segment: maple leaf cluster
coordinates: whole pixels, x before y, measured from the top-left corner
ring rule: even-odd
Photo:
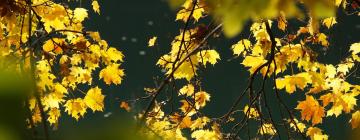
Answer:
[[[34,90],[30,92],[29,108],[32,115],[31,119],[27,119],[31,128],[40,122],[47,120],[50,124],[56,127],[63,110],[77,120],[85,115],[88,110],[97,111],[104,111],[104,98],[105,98],[100,87],[94,85],[93,81],[102,79],[107,85],[114,84],[121,84],[124,71],[120,68],[124,55],[114,47],[110,47],[105,40],[101,39],[99,32],[85,31],[82,23],[88,18],[88,10],[81,8],[70,8],[64,4],[49,0],[34,0],[30,1],[20,0],[7,0],[0,3],[0,28],[1,60],[5,60],[11,57],[15,57],[19,58],[20,62],[16,63],[17,67],[18,73],[30,73],[35,81]],[[92,0],[93,11],[100,14],[100,7],[97,0]],[[82,84],[90,88],[85,92],[83,91]],[[95,78],[95,72],[100,71],[98,78]]]

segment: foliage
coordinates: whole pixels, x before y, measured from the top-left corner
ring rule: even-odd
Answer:
[[[360,113],[357,107],[357,99],[360,92],[360,85],[351,76],[357,73],[360,60],[360,42],[349,42],[349,49],[346,58],[340,58],[337,64],[319,61],[320,49],[325,50],[330,47],[335,47],[329,39],[329,32],[338,24],[336,12],[359,15],[359,2],[350,0],[267,0],[171,0],[170,5],[177,10],[176,21],[184,25],[171,42],[169,52],[159,56],[156,65],[165,71],[164,77],[156,87],[144,88],[145,96],[120,102],[120,107],[129,112],[136,113],[135,118],[139,123],[139,133],[150,139],[162,138],[167,139],[241,139],[245,137],[250,139],[275,138],[299,138],[319,140],[332,138],[322,128],[326,123],[325,118],[334,119],[343,115],[349,120],[349,127],[358,128],[360,121]],[[29,109],[30,114],[27,120],[30,129],[42,122],[47,136],[47,123],[56,128],[63,111],[77,120],[84,117],[88,111],[103,111],[105,96],[101,87],[94,81],[101,80],[107,85],[120,85],[125,74],[121,66],[125,56],[101,38],[98,32],[85,31],[83,23],[88,17],[89,11],[84,8],[48,0],[7,0],[0,3],[0,63],[4,63],[16,57],[14,65],[1,65],[3,69],[14,69],[19,76],[26,77],[33,80],[33,88],[25,101],[25,107]],[[230,47],[234,56],[249,73],[248,83],[224,115],[217,117],[202,112],[212,99],[210,92],[203,88],[204,77],[201,72],[223,60],[217,50],[210,44],[208,40],[221,38],[222,33],[228,38],[233,38],[243,31],[250,31],[249,38],[241,38]],[[280,112],[280,119],[269,102],[270,97],[275,98]],[[151,36],[148,42],[148,47],[156,49],[158,36]],[[92,0],[91,4],[94,13],[101,14],[100,6],[97,0]],[[301,99],[292,101],[296,106],[286,104],[286,97],[300,95]],[[142,111],[133,109],[145,102],[149,103]],[[271,85],[273,90],[265,90],[266,85]],[[248,28],[247,23],[251,23]]]
[[[200,139],[236,139],[245,137],[252,138],[269,138],[277,137],[281,139],[288,132],[287,138],[309,138],[318,140],[330,138],[319,128],[326,117],[354,114],[349,119],[352,127],[356,128],[358,124],[357,98],[360,92],[360,86],[348,78],[357,71],[360,60],[358,43],[352,42],[348,55],[337,64],[326,63],[318,61],[319,49],[333,47],[330,43],[327,31],[337,24],[336,11],[340,10],[346,12],[353,10],[356,15],[359,8],[355,1],[336,0],[332,1],[321,0],[317,1],[305,0],[300,1],[286,0],[274,0],[268,1],[254,0],[250,1],[240,0],[184,0],[182,5],[177,10],[176,20],[184,23],[184,27],[172,42],[170,52],[160,57],[156,65],[166,70],[165,77],[158,87],[144,89],[148,96],[138,99],[149,99],[150,102],[144,112],[139,113],[138,120],[144,122],[146,126],[143,131],[151,137],[155,135],[166,138],[183,139],[190,130],[191,138]],[[234,37],[241,32],[249,20],[253,21],[250,27],[251,38],[242,38],[235,44],[230,47],[236,59],[242,59],[241,63],[250,73],[248,84],[226,114],[220,117],[210,117],[212,114],[204,114],[202,110],[210,100],[211,94],[204,91],[202,87],[202,77],[198,71],[206,69],[209,62],[213,66],[221,60],[218,52],[207,43],[210,38],[219,38],[219,29],[222,27],[225,37]],[[282,94],[282,89],[289,94],[302,94],[305,100],[296,101],[298,106],[288,106]],[[275,97],[280,107],[281,119],[276,119],[273,109],[268,102],[267,96]],[[250,133],[250,120],[257,122],[257,134]],[[265,86],[269,80],[274,88],[272,91],[266,91]],[[241,103],[247,103],[242,111],[236,109]],[[306,24],[292,25],[289,21],[306,22]],[[178,89],[178,84],[184,83],[181,79],[186,79],[186,84]],[[205,19],[210,16],[214,19],[209,24]],[[179,1],[170,1],[172,6],[178,5]],[[248,133],[240,133],[243,128],[248,128]],[[180,105],[176,108],[173,100],[179,101]],[[179,97],[172,97],[172,92],[177,92]],[[154,48],[154,40],[150,40],[149,44]],[[260,81],[260,86],[255,86],[255,81]],[[257,80],[258,72],[262,77]],[[248,101],[244,98],[248,95]],[[169,105],[173,109],[168,109]],[[232,128],[229,132],[228,127]],[[160,97],[168,97],[164,99]]]
[[[88,17],[88,10],[81,8],[70,8],[71,6],[47,0],[8,0],[1,1],[0,8],[0,39],[1,47],[0,52],[1,60],[8,61],[12,56],[19,59],[15,62],[18,75],[26,76],[25,73],[31,73],[30,79],[34,79],[35,83],[29,97],[28,106],[32,115],[28,121],[29,127],[33,127],[42,121],[45,126],[47,122],[56,127],[63,110],[77,120],[85,115],[88,110],[97,111],[103,111],[105,98],[100,87],[94,85],[93,79],[103,79],[106,84],[120,84],[124,73],[120,66],[123,61],[123,54],[115,48],[109,46],[105,40],[102,40],[98,32],[85,31],[83,25],[84,20]],[[100,9],[97,0],[93,0],[92,5],[95,12],[100,14]],[[99,78],[95,78],[97,74],[95,72],[100,70]],[[5,67],[2,69],[9,69],[9,67]]]

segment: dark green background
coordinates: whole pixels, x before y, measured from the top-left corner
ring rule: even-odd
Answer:
[[[97,83],[104,89],[103,92],[106,96],[106,103],[104,112],[91,113],[91,110],[78,122],[74,119],[63,113],[57,131],[52,132],[51,137],[61,139],[79,133],[99,134],[108,128],[103,128],[103,124],[112,124],[113,131],[119,133],[125,132],[122,129],[116,130],[117,128],[126,127],[127,123],[114,123],[112,120],[131,118],[132,113],[127,113],[119,107],[118,97],[122,100],[130,99],[143,94],[143,87],[154,87],[154,82],[153,77],[159,76],[162,77],[161,69],[155,65],[159,57],[170,50],[170,43],[174,37],[179,34],[179,29],[183,27],[183,22],[175,22],[175,11],[170,10],[168,4],[163,0],[100,0],[101,10],[101,15],[97,15],[91,10],[89,10],[90,15],[86,23],[87,30],[99,31],[103,39],[107,40],[110,45],[116,47],[124,53],[125,57],[125,61],[122,65],[126,72],[126,76],[120,86],[109,86],[105,85],[101,82]],[[226,39],[222,37],[215,40],[211,40],[210,47],[219,51],[222,60],[214,66],[208,66],[205,71],[199,72],[203,79],[203,88],[211,94],[211,101],[203,111],[211,117],[218,117],[224,114],[231,105],[235,99],[245,87],[249,74],[245,68],[240,65],[241,59],[229,60],[233,58],[230,46],[235,43],[241,38],[247,38],[248,34],[247,27],[244,32],[234,39]],[[337,25],[329,31],[325,32],[330,34],[330,46],[327,51],[319,50],[319,62],[337,63],[347,55],[348,46],[354,42],[359,41],[359,21],[357,16],[344,16],[340,11]],[[350,129],[348,121],[351,116],[347,115],[336,118],[332,117],[326,118],[323,123],[328,124],[323,127],[326,133],[330,135],[330,139],[347,139],[350,133]],[[297,92],[290,96],[284,93],[283,99],[285,99],[291,108],[295,107],[297,100],[304,100],[304,92]],[[158,40],[155,48],[147,48],[147,41],[153,36],[157,36]],[[278,113],[276,98],[270,98],[270,103],[274,109],[275,113]],[[267,94],[273,94],[271,85],[267,86],[268,91]],[[89,7],[89,1],[83,1],[83,7]],[[295,32],[299,26],[294,26],[297,28],[289,28],[289,30]],[[359,84],[359,79],[354,79],[352,82]],[[299,24],[290,21],[290,26]],[[103,115],[111,113],[108,118]],[[145,52],[145,56],[139,54]]]

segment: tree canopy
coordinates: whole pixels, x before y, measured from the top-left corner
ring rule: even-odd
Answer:
[[[144,139],[269,139],[300,139],[323,140],[331,139],[331,134],[323,130],[329,121],[334,121],[340,118],[346,118],[345,124],[355,130],[360,124],[360,111],[356,104],[360,93],[359,73],[360,51],[359,33],[353,35],[357,42],[346,42],[347,46],[334,46],[331,32],[339,23],[343,24],[338,15],[343,14],[357,22],[360,15],[360,2],[356,0],[229,0],[168,0],[169,7],[173,9],[174,21],[179,23],[179,29],[172,37],[171,44],[163,44],[157,40],[164,38],[150,32],[146,48],[155,49],[166,49],[164,54],[159,54],[155,64],[161,74],[143,78],[154,79],[154,86],[142,85],[143,91],[139,96],[118,100],[119,107],[133,116],[136,126],[131,127],[139,138]],[[51,139],[51,128],[57,128],[62,122],[61,118],[67,115],[76,120],[87,119],[86,114],[94,112],[103,112],[110,97],[103,90],[110,87],[119,86],[124,82],[141,79],[126,77],[126,69],[123,65],[125,57],[118,47],[114,47],[101,37],[99,32],[87,30],[84,23],[89,17],[90,11],[101,17],[101,1],[95,0],[88,1],[76,0],[61,1],[49,0],[0,0],[0,74],[2,78],[0,90],[6,94],[0,96],[19,106],[22,113],[24,133],[32,132],[30,139]],[[216,100],[212,95],[219,94],[226,97],[226,93],[211,93],[204,86],[208,80],[203,72],[215,67],[221,62],[238,61],[243,68],[238,71],[248,71],[247,77],[233,77],[247,80],[247,85],[240,85],[236,99],[229,98],[225,104],[219,104],[215,106],[226,106],[227,110],[220,117],[203,111],[211,101]],[[220,47],[229,49],[234,56],[227,58],[213,44],[213,40],[221,41],[235,40],[234,45]],[[332,47],[345,48],[345,55],[334,63],[328,59],[326,53]],[[0,135],[3,134],[4,139],[15,139],[13,134],[1,129],[8,129],[0,124]],[[16,102],[11,98],[13,93],[23,93]],[[42,130],[41,137],[32,131]],[[82,6],[83,2],[91,7]],[[216,75],[221,77],[223,72]],[[121,50],[127,50],[123,46]]]

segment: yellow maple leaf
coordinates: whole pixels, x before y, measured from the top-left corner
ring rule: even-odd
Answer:
[[[182,107],[181,105],[180,110],[185,114],[187,114],[187,116],[191,116],[196,113],[196,112],[195,108],[191,105],[190,105],[188,101],[184,100],[180,100],[181,104],[182,102]]]
[[[99,4],[97,0],[94,0],[92,3],[93,10],[97,13],[100,14],[100,8]]]
[[[350,46],[350,50],[348,51],[351,51],[353,55],[355,55],[359,53],[360,53],[360,43],[354,43]]]
[[[324,25],[329,29],[331,29],[329,28],[333,26],[333,25],[337,23],[336,18],[337,17],[327,17],[329,18],[325,18],[322,23]]]
[[[342,64],[338,64],[337,67],[337,72],[340,72],[344,74],[347,74],[349,71],[354,65],[354,63],[340,63]]]
[[[79,54],[73,54],[70,59],[71,63],[73,66],[78,65],[82,63],[82,58],[80,57],[83,57]]]
[[[107,64],[109,64],[113,62],[123,62],[124,54],[123,56],[122,52],[117,50],[116,48],[110,47],[108,50],[104,51],[101,52],[101,54],[104,60],[103,61]]]
[[[191,135],[191,137],[197,140],[217,140],[221,139],[221,133],[220,135],[217,131],[207,130],[195,130],[197,131],[193,131]]]
[[[197,118],[197,119],[193,121],[192,125],[190,126],[191,130],[194,130],[200,128],[201,129],[211,120],[207,117],[199,117],[201,118]]]
[[[74,18],[79,21],[81,22],[86,18],[88,17],[88,14],[86,9],[82,8],[75,8],[74,13]]]
[[[58,45],[62,45],[64,43],[64,39],[57,38],[53,38],[53,39],[48,40],[44,43],[43,48],[44,51],[47,52],[52,52],[52,51],[56,53],[57,54],[61,54],[63,52],[61,47]]]
[[[247,107],[249,106],[247,105],[245,106],[243,111],[245,115],[248,115],[248,118],[255,118],[259,117],[259,113],[257,112],[256,108],[250,107],[252,108]]]
[[[176,20],[181,20],[185,22],[187,21],[191,13],[191,10],[193,9],[182,9],[177,13]],[[197,21],[201,18],[205,10],[204,9],[197,6],[196,6],[192,14],[192,17]]]
[[[80,98],[76,98],[78,99],[71,99],[67,101],[64,105],[65,109],[65,112],[68,112],[68,114],[75,118],[77,121],[82,115],[83,117],[86,112],[87,107],[83,100]]]
[[[315,97],[307,95],[306,98],[306,100],[304,101],[299,102],[299,103],[296,108],[296,109],[301,110],[301,116],[302,120],[307,120],[308,122],[311,118],[312,120],[312,125],[315,125],[322,122],[322,117],[326,116],[325,115],[325,112],[323,107],[319,105],[318,101],[313,98]]]
[[[53,93],[49,94],[44,97],[43,98],[44,109],[53,108],[59,108],[59,104],[63,102],[63,94],[62,94]]]
[[[105,83],[109,85],[112,83],[117,84],[115,85],[121,84],[122,78],[125,75],[123,69],[120,69],[119,66],[121,65],[117,64],[111,64],[109,65],[105,68],[101,70],[99,76],[101,80],[103,78]]]
[[[51,108],[49,112],[48,113],[49,116],[47,120],[49,121],[49,123],[53,125],[58,123],[58,120],[61,114],[59,109],[57,108]]]
[[[203,91],[202,91],[195,93],[195,108],[198,109],[205,106],[207,101],[210,101],[210,96],[207,92]]]
[[[294,117],[294,123],[290,121],[292,120],[288,120],[289,124],[290,122],[290,127],[294,129],[296,132],[299,128],[299,131],[303,133],[305,130],[306,129],[306,125],[305,124],[300,122],[296,119]],[[296,127],[295,125],[296,123]]]
[[[323,46],[326,47],[330,46],[329,45],[329,41],[328,43],[327,36],[323,33],[319,33],[321,34],[318,34],[317,38],[317,42]]]
[[[193,85],[191,84],[189,84],[183,87],[179,90],[179,95],[181,95],[192,96],[194,92],[194,88],[195,89]]]
[[[218,53],[216,52],[218,51],[212,50],[203,50],[197,53],[198,58],[198,62],[201,62],[205,67],[206,63],[209,63],[213,65],[217,63],[217,60],[220,60],[220,57]]]
[[[50,40],[49,40],[45,42],[43,46],[43,50],[46,52],[50,52],[50,51],[54,50],[54,43]]]
[[[155,45],[157,38],[155,35],[153,38],[152,36],[151,40],[150,38],[148,42],[148,47],[153,47]]]
[[[263,124],[262,124],[258,131],[261,135],[265,135],[266,134],[271,135],[275,135],[277,133],[275,129],[271,123],[265,123]]]
[[[332,65],[326,65],[326,71],[325,75],[329,78],[334,78],[335,77],[337,72],[336,73],[336,68]]]
[[[86,105],[87,106],[94,111],[103,111],[104,105],[104,100],[105,96],[101,94],[101,89],[97,87],[89,89],[84,99],[84,102]]]
[[[249,71],[250,71],[251,74],[253,74],[257,68],[264,64],[267,61],[261,56],[256,56],[258,57],[252,56],[246,56],[242,63],[240,64],[242,64],[246,67],[250,67]]]
[[[70,82],[75,83],[87,83],[91,84],[92,80],[91,71],[90,71],[87,69],[85,69],[81,67],[71,67],[70,70],[70,75],[74,77],[74,79],[71,79]]]
[[[33,97],[29,99],[29,108],[31,111],[35,109],[37,102],[36,104],[36,99]]]
[[[306,133],[306,135],[310,137],[311,139],[312,140],[327,140],[328,138],[328,136],[327,135],[322,133],[322,130],[316,127],[309,127]]]
[[[195,55],[193,55],[189,58],[179,66],[177,70],[175,71],[174,76],[175,79],[179,79],[184,78],[189,81],[196,75],[197,68],[198,62],[198,57]],[[170,64],[168,66],[167,64],[169,71],[165,74],[170,74],[172,71],[172,65]]]
[[[334,105],[331,107],[332,108],[327,111],[327,115],[325,116],[330,116],[335,115],[337,117],[342,113],[343,107],[344,106],[338,105]]]
[[[307,73],[299,73],[299,74],[288,76],[290,75],[285,76],[284,78],[280,78],[276,79],[277,87],[278,89],[282,89],[285,88],[287,93],[294,93],[292,92],[296,91],[296,87],[297,87],[303,90],[307,85],[310,81],[311,79],[309,74]]]
[[[68,93],[67,89],[61,84],[60,83],[56,83],[54,87],[54,91],[57,93],[63,94]]]
[[[351,123],[352,129],[354,129],[358,127],[360,123],[360,111],[355,111],[357,112],[352,113],[352,117],[350,121],[349,122]]]
[[[314,134],[314,136],[313,140],[328,140],[328,135],[322,134]]]
[[[204,8],[202,8],[198,7],[198,8],[194,10],[193,17],[197,22],[201,17],[202,17],[204,12],[205,12]]]
[[[241,40],[235,44],[231,46],[233,47],[231,47],[233,51],[234,56],[235,55],[239,55],[243,53],[243,51],[245,55],[246,53],[244,50],[248,49],[249,47],[250,49],[251,43],[248,39],[243,39]]]
[[[100,33],[98,32],[89,31],[87,32],[90,37],[95,41],[100,42],[101,40]]]
[[[358,94],[359,93],[355,93],[349,94],[351,93],[346,93],[342,95],[341,98],[343,109],[344,112],[348,113],[353,110],[356,105],[357,105],[357,101],[356,97]]]

